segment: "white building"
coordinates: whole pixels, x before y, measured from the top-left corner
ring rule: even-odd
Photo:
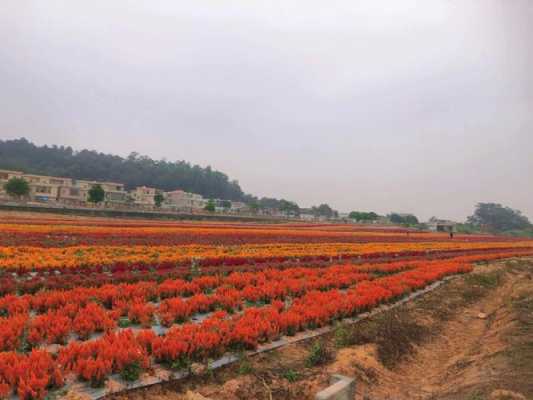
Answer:
[[[155,196],[157,193],[157,189],[145,186],[141,186],[130,192],[130,194],[133,200],[134,204],[142,206],[146,206],[151,207],[155,206]]]
[[[111,182],[103,182],[80,180],[69,178],[29,174],[18,171],[14,171],[0,170],[0,198],[9,198],[3,189],[4,184],[10,179],[15,177],[24,179],[28,182],[30,190],[27,200],[38,202],[47,202],[82,206],[87,204],[89,190],[95,185],[100,185],[103,189],[105,193],[105,203],[111,205],[118,205],[124,203],[127,195],[123,184]]]
[[[454,232],[456,229],[456,223],[452,221],[442,220],[430,220],[427,224],[429,230],[435,232]]]
[[[246,203],[242,202],[232,201],[231,204],[231,211],[237,213],[241,213],[248,212],[250,209],[248,205]]]
[[[174,190],[176,191],[166,192],[164,195],[165,199],[163,205],[164,208],[171,209],[178,211],[185,211],[187,212],[203,210],[208,201],[201,196],[202,195],[186,192],[182,190]]]

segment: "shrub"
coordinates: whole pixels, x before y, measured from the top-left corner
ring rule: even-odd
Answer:
[[[330,360],[332,355],[325,345],[321,340],[315,340],[311,347],[311,348],[306,360],[306,366],[311,367],[324,364]]]
[[[138,379],[142,370],[141,366],[138,362],[134,362],[125,366],[121,372],[120,375],[124,380],[129,381],[134,381]]]
[[[298,372],[293,370],[294,369],[289,369],[285,371],[284,370],[283,376],[285,379],[291,383],[295,383],[294,382],[299,379],[299,374]]]

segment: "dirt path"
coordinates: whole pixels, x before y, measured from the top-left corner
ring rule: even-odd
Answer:
[[[477,399],[478,388],[489,387],[493,391],[498,389],[500,373],[508,368],[506,363],[496,357],[504,352],[508,346],[507,335],[513,328],[514,316],[508,304],[525,286],[533,290],[533,284],[526,273],[506,273],[504,283],[493,290],[479,301],[462,308],[449,320],[443,323],[439,334],[417,348],[415,354],[392,370],[386,369],[377,361],[376,346],[371,344],[340,350],[334,363],[327,370],[332,373],[342,373],[353,376],[359,375],[360,379],[358,398],[368,397],[373,400],[395,399],[393,400],[411,399],[415,400],[453,398],[461,399],[470,398]],[[478,268],[479,274],[495,268],[495,266]]]

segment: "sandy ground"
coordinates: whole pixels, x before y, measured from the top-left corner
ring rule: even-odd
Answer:
[[[240,364],[209,374],[204,374],[183,382],[171,382],[114,396],[114,400],[186,400],[210,399],[215,400],[259,399],[313,399],[316,392],[326,387],[330,373],[338,373],[357,378],[357,400],[386,400],[459,399],[474,400],[533,399],[533,365],[529,354],[517,364],[512,351],[519,341],[529,347],[533,341],[533,329],[529,330],[530,325],[520,325],[521,319],[533,317],[527,308],[524,315],[518,315],[514,304],[524,298],[533,300],[533,259],[528,264],[524,262],[493,264],[476,268],[475,274],[487,274],[503,271],[501,281],[496,287],[482,288],[467,282],[465,277],[458,278],[405,307],[410,316],[431,333],[408,354],[392,367],[386,368],[379,360],[377,344],[372,342],[340,348],[336,347],[334,335],[324,338],[326,345],[334,355],[323,365],[309,367],[306,363],[312,343],[298,343],[274,352],[243,360]],[[478,293],[472,299],[470,293]]]

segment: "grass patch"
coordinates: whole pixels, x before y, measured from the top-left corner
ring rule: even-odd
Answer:
[[[317,339],[312,344],[308,355],[306,360],[306,364],[308,367],[312,367],[324,364],[328,362],[332,359],[332,352],[327,348],[325,343],[323,340]]]
[[[429,334],[429,330],[412,319],[412,317],[404,310],[398,310],[398,311],[382,314],[378,320],[379,331],[377,337],[378,353],[378,357],[385,367],[392,368],[407,355],[413,352],[415,344],[420,344]]]
[[[500,270],[490,272],[482,273],[473,273],[465,276],[465,283],[469,286],[479,286],[486,289],[492,289],[498,287],[502,283],[503,277],[504,272]]]
[[[249,358],[246,354],[242,353],[239,357],[238,372],[241,375],[246,375],[252,373],[253,371],[254,370]]]
[[[465,303],[465,305],[474,303],[484,297],[489,291],[498,287],[503,283],[503,279],[504,271],[500,270],[496,270],[496,271],[481,273],[470,274],[466,276],[464,280],[465,284],[465,288],[462,292],[462,297]]]
[[[139,363],[138,362],[134,362],[125,366],[124,368],[120,373],[121,378],[125,380],[130,382],[138,380],[142,369]]]
[[[511,346],[507,354],[513,367],[533,375],[533,292],[523,294],[512,302],[512,306],[516,316],[517,326],[513,336],[510,338]]]
[[[485,395],[481,392],[476,390],[477,391],[471,392],[466,399],[467,400],[484,400],[486,399]]]
[[[335,343],[338,347],[342,347],[365,344],[366,343],[376,343],[379,360],[388,368],[392,368],[402,359],[413,351],[415,345],[422,343],[425,338],[430,335],[430,330],[426,327],[417,323],[409,313],[404,309],[398,309],[380,314],[370,320],[366,320],[354,325],[339,324],[334,331]]]
[[[296,382],[299,378],[299,373],[296,371],[292,369],[288,369],[282,373],[282,375],[288,382],[292,383]]]

